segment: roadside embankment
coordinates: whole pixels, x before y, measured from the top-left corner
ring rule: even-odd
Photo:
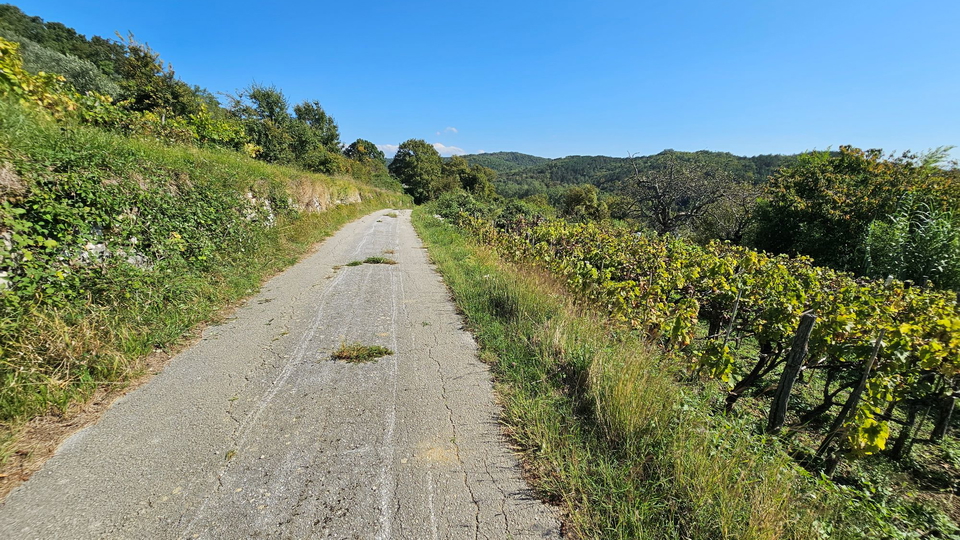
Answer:
[[[145,355],[174,346],[189,329],[215,315],[221,308],[255,291],[264,278],[296,261],[317,242],[347,222],[376,209],[409,205],[404,195],[377,189],[349,178],[334,178],[258,162],[231,151],[163,145],[90,128],[60,125],[6,102],[0,102],[0,462],[19,452],[16,435],[29,419],[42,415],[68,415],[98,390],[121,385],[142,372]]]

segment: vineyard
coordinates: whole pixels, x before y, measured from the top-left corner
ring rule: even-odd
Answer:
[[[771,255],[724,243],[699,246],[672,236],[633,234],[611,226],[517,219],[497,224],[461,212],[457,218],[462,226],[509,258],[539,264],[564,280],[570,289],[606,310],[616,320],[646,334],[687,366],[687,375],[720,380],[729,390],[725,408],[732,411],[741,395],[773,395],[767,415],[767,431],[792,433],[801,430],[817,434],[794,453],[806,466],[832,473],[842,456],[860,457],[883,452],[898,460],[908,454],[915,440],[939,441],[948,433],[960,370],[960,316],[956,294],[893,280],[869,281],[813,265],[810,259]]]

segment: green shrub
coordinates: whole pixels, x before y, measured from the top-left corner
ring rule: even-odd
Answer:
[[[910,280],[923,286],[928,278],[936,287],[960,290],[960,219],[951,211],[938,210],[924,203],[913,204],[908,201],[902,204],[898,212],[885,219],[872,222],[869,228],[866,242],[868,274],[875,277],[890,275],[903,280]]]

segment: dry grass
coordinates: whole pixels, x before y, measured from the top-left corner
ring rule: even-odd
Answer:
[[[394,354],[394,352],[385,347],[377,345],[365,345],[361,343],[354,343],[350,344],[343,344],[335,351],[331,355],[333,359],[345,361],[351,363],[361,363],[375,361],[381,357]]]

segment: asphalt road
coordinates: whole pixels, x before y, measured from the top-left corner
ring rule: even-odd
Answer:
[[[476,344],[464,330],[439,275],[433,270],[404,210],[395,219],[383,210],[349,224],[305,260],[270,281],[224,324],[206,329],[200,341],[176,357],[158,377],[118,401],[97,424],[70,437],[36,475],[9,495],[0,508],[0,539],[171,538],[379,538],[559,538],[557,511],[533,498],[500,431],[488,368],[476,358]],[[342,342],[384,346],[396,352],[375,362],[355,364],[330,359]],[[340,266],[372,255],[396,259],[397,265]]]

